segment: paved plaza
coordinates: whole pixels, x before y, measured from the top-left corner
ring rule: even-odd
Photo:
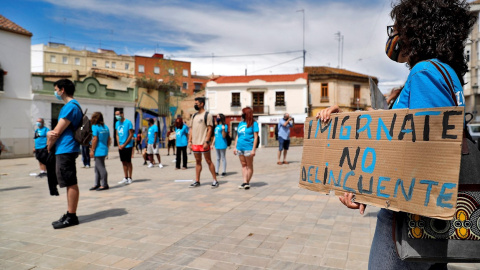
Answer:
[[[236,187],[242,183],[240,162],[231,150],[227,150],[227,177],[219,177],[220,188],[211,190],[211,177],[205,166],[202,175],[202,185],[198,188],[187,188],[191,182],[175,182],[175,180],[192,180],[195,173],[193,155],[189,155],[189,170],[174,170],[173,156],[166,156],[166,149],[161,149],[163,169],[144,166],[140,154],[134,157],[133,183],[129,185],[116,184],[124,177],[117,150],[112,148],[106,164],[109,175],[110,191],[88,191],[94,183],[94,168],[82,168],[81,156],[76,160],[80,191],[80,200],[78,210],[80,225],[58,230],[52,229],[51,222],[58,219],[66,210],[65,189],[60,189],[60,197],[50,197],[46,178],[36,178],[29,173],[38,173],[38,164],[34,158],[0,159],[0,269],[188,269],[367,269],[368,256],[375,225],[378,208],[368,207],[364,216],[343,206],[336,197],[316,193],[298,188],[298,181],[302,147],[292,147],[288,154],[289,165],[276,165],[277,148],[258,149],[255,159],[255,170],[250,190],[241,190]],[[480,269],[480,264],[450,265],[448,269]]]

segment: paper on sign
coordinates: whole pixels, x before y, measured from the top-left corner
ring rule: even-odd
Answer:
[[[328,124],[322,123],[314,118],[308,118],[305,124],[305,134],[299,185],[303,188],[324,193],[334,190],[341,193],[352,192],[356,194],[356,201],[396,211],[402,211],[442,219],[451,219],[455,211],[458,186],[463,125],[463,107],[438,108],[411,110],[407,109],[341,113],[332,115],[332,119]]]

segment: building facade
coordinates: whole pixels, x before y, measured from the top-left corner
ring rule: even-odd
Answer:
[[[0,58],[0,139],[7,148],[6,151],[1,154],[0,158],[11,157],[27,156],[32,154],[34,127],[36,120],[32,115],[32,99],[30,83],[30,67],[31,63],[30,54],[30,47],[32,34],[28,31],[1,15],[0,16]]]
[[[463,86],[465,101],[465,112],[474,114],[474,122],[480,122],[480,91],[479,87],[480,81],[479,75],[480,63],[480,25],[478,19],[473,27],[465,47],[465,55],[467,59],[467,63],[469,68],[467,73],[464,76],[465,85]],[[475,1],[470,3],[471,11],[477,15],[477,18],[480,14],[480,1]]]
[[[333,105],[338,105],[342,110],[347,111],[364,110],[371,105],[370,97],[369,76],[378,84],[378,79],[374,77],[366,75],[343,69],[320,66],[318,67],[305,67],[304,71],[308,74],[309,95],[310,97],[309,107],[310,116],[315,116],[321,110],[329,107]]]
[[[277,75],[239,76],[221,76],[208,82],[206,89],[207,109],[213,114],[221,113],[225,115],[227,123],[231,128],[232,139],[236,137],[236,128],[241,120],[241,109],[247,106],[253,108],[254,116],[260,127],[260,146],[277,146],[278,144],[275,139],[275,127],[286,112],[295,118],[295,125],[291,131],[291,145],[299,145],[303,144],[303,124],[307,115],[308,104],[307,81],[307,73],[299,73],[301,74]]]

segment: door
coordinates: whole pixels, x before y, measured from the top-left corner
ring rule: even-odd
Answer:
[[[253,113],[256,114],[263,114],[264,112],[264,92],[253,92],[252,95],[253,104],[252,105]]]

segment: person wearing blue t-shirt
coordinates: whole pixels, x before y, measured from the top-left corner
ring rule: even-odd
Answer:
[[[47,148],[49,152],[55,149],[56,174],[59,187],[67,187],[67,200],[68,206],[67,213],[62,216],[59,220],[52,223],[53,229],[58,229],[80,224],[76,214],[79,197],[79,191],[77,182],[76,165],[75,161],[78,156],[79,148],[79,144],[74,138],[74,132],[81,123],[83,115],[80,105],[73,97],[75,90],[75,86],[72,81],[65,79],[61,79],[54,83],[55,92],[54,90],[55,97],[65,103],[60,112],[58,118],[58,122],[55,128],[47,133]]]
[[[226,176],[226,168],[227,164],[226,161],[226,156],[227,142],[226,137],[228,133],[228,126],[225,122],[225,116],[222,114],[218,114],[216,118],[217,124],[214,131],[214,140],[212,144],[216,150],[217,157],[217,161],[215,169],[216,169],[216,175],[219,175],[220,161],[221,159],[223,163],[223,171],[222,176]]]
[[[119,153],[123,168],[124,174],[124,179],[117,183],[122,184],[132,184],[132,176],[133,168],[131,160],[132,157],[133,145],[134,147],[133,140],[134,129],[131,121],[125,118],[124,115],[123,110],[116,110],[115,113],[116,122],[115,125],[116,133],[116,137],[118,145]]]
[[[394,104],[392,109],[416,109],[457,106],[465,106],[462,85],[464,85],[463,76],[468,70],[464,54],[465,42],[476,19],[475,15],[471,13],[468,4],[463,1],[428,1],[406,0],[396,3],[390,13],[395,25],[387,27],[388,38],[385,51],[388,57],[395,62],[407,63],[411,70],[404,86]],[[392,226],[394,221],[393,210],[382,209],[378,212],[376,227],[370,251],[368,268],[389,270],[404,269],[447,269],[447,263],[423,262],[401,260],[397,252],[395,241],[392,241]],[[346,193],[338,198],[347,207],[353,209],[359,209],[362,215],[367,205],[355,202],[354,193]],[[335,105],[319,112],[316,117],[327,123],[333,113],[340,112],[339,106]],[[438,18],[441,18],[442,27],[438,27],[439,23]]]
[[[35,157],[39,162],[40,172],[37,177],[42,177],[47,176],[47,171],[46,164],[48,155],[47,144],[47,134],[50,129],[45,126],[43,118],[38,118],[36,123],[37,129],[35,130],[34,139],[35,146],[34,149]]]
[[[154,124],[154,119],[150,118],[148,120],[149,129],[148,127],[147,140],[147,155],[150,162],[148,166],[148,168],[152,168],[153,167],[155,162],[154,160],[154,156],[155,154],[157,158],[159,163],[159,168],[163,168],[163,166],[161,162],[161,158],[158,151],[159,145],[158,146],[159,140],[159,131],[158,126]]]
[[[280,165],[289,163],[286,160],[287,152],[289,148],[290,142],[290,128],[293,127],[294,122],[294,118],[290,117],[289,113],[285,113],[283,118],[279,120],[278,127],[278,135],[279,149],[277,157],[277,164]],[[283,162],[280,161],[282,152],[283,150]]]
[[[101,112],[94,112],[91,117],[92,131],[92,151],[90,152],[90,156],[95,159],[95,185],[89,190],[95,190],[100,191],[109,189],[108,180],[108,173],[105,166],[105,159],[108,154],[108,148],[111,143],[110,132],[108,126],[105,125],[103,116]]]
[[[176,140],[175,138],[177,152],[176,153],[176,169],[180,169],[180,164],[182,158],[182,168],[183,170],[187,169],[187,151],[188,141],[189,129],[187,125],[183,123],[183,119],[178,117],[175,121],[175,128]]]
[[[245,107],[247,108],[242,109],[242,122],[240,122],[237,128],[237,139],[235,140],[236,146],[234,146],[234,154],[237,155],[238,154],[242,167],[243,182],[238,188],[245,189],[250,189],[250,181],[253,175],[253,161],[257,145],[257,141],[259,140],[258,134],[259,130],[258,124],[253,118],[253,110],[249,107]]]

